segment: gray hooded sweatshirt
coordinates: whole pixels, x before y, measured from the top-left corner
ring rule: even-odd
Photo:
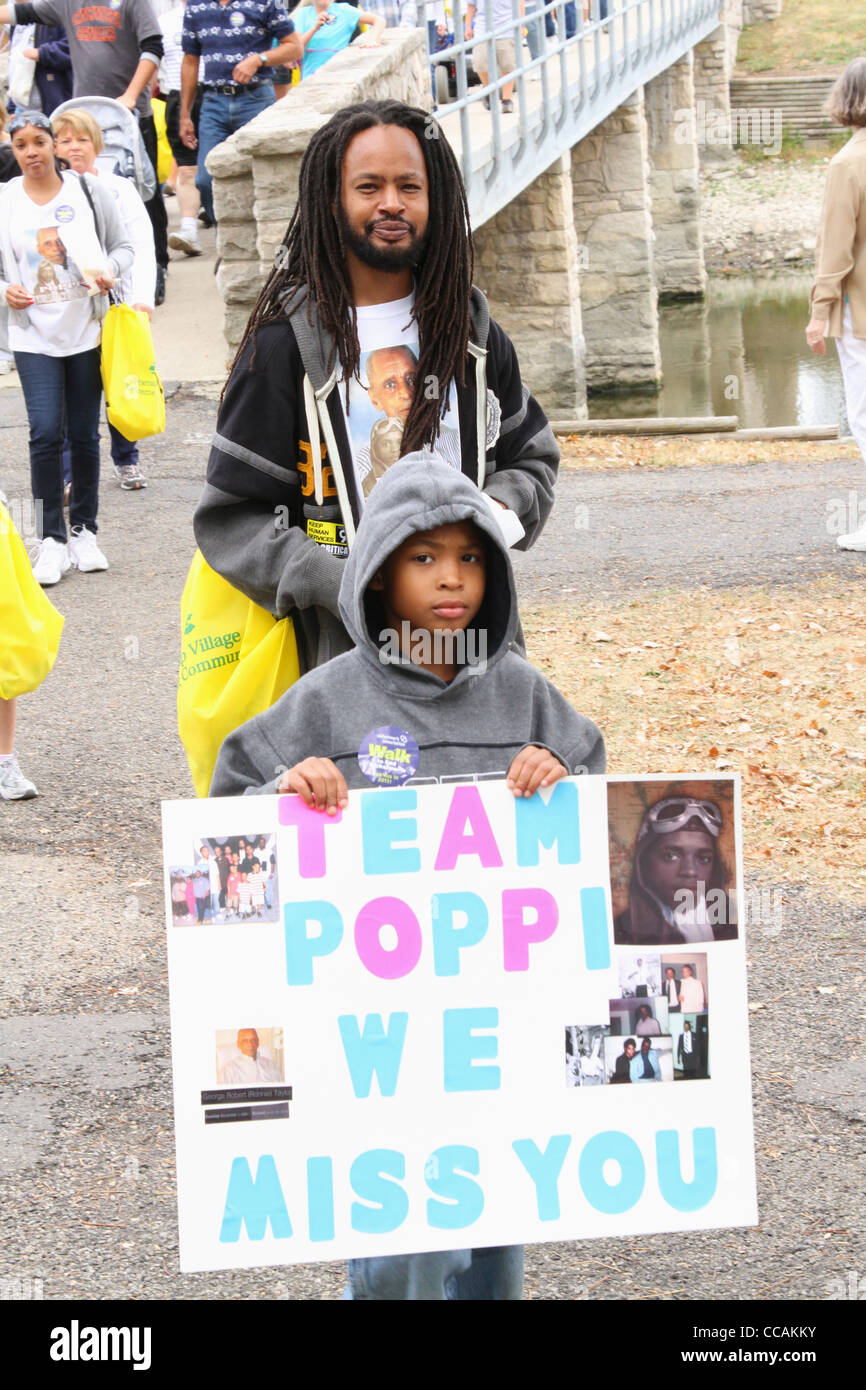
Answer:
[[[529,744],[549,748],[571,772],[603,773],[605,766],[604,740],[595,724],[575,711],[549,681],[510,647],[518,628],[517,600],[510,559],[493,513],[472,481],[428,454],[412,454],[391,467],[372,492],[344,570],[339,602],[342,619],[356,647],[304,675],[272,708],[240,727],[222,745],[210,790],[211,797],[274,792],[282,772],[310,756],[330,758],[342,772],[349,788],[505,776],[517,752]],[[470,519],[485,536],[487,556],[485,598],[472,626],[478,638],[486,637],[485,661],[463,665],[449,684],[399,654],[395,644],[378,640],[385,626],[379,595],[368,587],[391,553],[413,534]],[[474,652],[484,654],[484,644],[476,639]]]

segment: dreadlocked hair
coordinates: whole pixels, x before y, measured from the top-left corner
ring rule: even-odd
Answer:
[[[328,370],[337,358],[343,367],[348,404],[348,382],[360,378],[360,350],[355,309],[342,230],[333,210],[341,198],[341,172],[347,147],[356,134],[376,126],[398,126],[414,134],[422,149],[427,177],[429,210],[426,247],[415,271],[415,302],[413,312],[419,335],[418,383],[403,431],[402,448],[404,454],[434,444],[447,409],[452,381],[464,382],[470,326],[469,307],[474,258],[467,203],[461,175],[450,145],[431,115],[396,101],[366,101],[344,108],[314,134],[301,163],[297,202],[273,268],[255,304],[233,364],[233,369],[251,338],[254,358],[257,327],[284,318],[297,293],[306,288],[308,322],[314,304],[321,326],[333,342]]]

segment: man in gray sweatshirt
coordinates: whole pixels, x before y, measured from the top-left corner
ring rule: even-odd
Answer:
[[[293,791],[326,815],[348,805],[348,789],[503,776],[515,794],[528,796],[573,772],[604,772],[604,743],[598,727],[576,711],[511,645],[518,627],[516,594],[508,550],[495,514],[473,482],[431,455],[413,454],[392,466],[372,491],[345,566],[340,593],[340,615],[356,647],[306,674],[269,710],[240,727],[223,743],[210,791],[212,796]],[[350,1260],[347,1297],[364,1300],[519,1300],[523,1281],[522,1247],[498,1247]]]

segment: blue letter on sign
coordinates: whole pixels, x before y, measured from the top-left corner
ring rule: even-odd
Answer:
[[[395,1092],[408,1022],[408,1012],[390,1014],[386,1033],[380,1014],[365,1015],[363,1033],[359,1029],[357,1016],[345,1015],[337,1018],[355,1096],[363,1099],[369,1095],[373,1076],[377,1078],[381,1096],[393,1096]]]
[[[246,1223],[249,1239],[256,1241],[263,1240],[269,1219],[276,1239],[291,1237],[292,1229],[274,1160],[271,1155],[263,1155],[259,1158],[256,1177],[253,1181],[248,1161],[244,1156],[233,1159],[219,1239],[223,1243],[236,1242],[239,1238],[242,1224]]]
[[[460,969],[460,949],[478,944],[485,934],[488,926],[488,911],[483,899],[471,892],[435,893],[432,898],[432,912],[434,967],[437,976],[457,976]],[[466,921],[462,926],[455,927],[454,919],[457,914],[465,915]]]
[[[519,866],[537,866],[539,862],[539,845],[549,848],[557,844],[557,861],[561,864],[576,864],[580,862],[579,801],[577,784],[570,782],[558,782],[546,804],[538,793],[530,798],[518,798],[514,800],[517,844],[517,862]]]
[[[416,810],[417,804],[417,792],[409,787],[366,792],[361,798],[363,861],[365,874],[370,875],[420,871],[421,857],[419,848],[394,848],[397,843],[417,840],[417,822],[415,818],[392,819],[392,812]]]
[[[311,1241],[321,1241],[334,1239],[333,1165],[331,1157],[310,1157],[307,1161],[307,1178],[309,1225],[309,1233]]]
[[[610,965],[610,950],[607,915],[604,889],[600,887],[589,887],[580,889],[580,900],[585,962],[587,970],[607,969]]]
[[[397,1229],[405,1220],[409,1209],[409,1201],[405,1190],[389,1178],[404,1179],[406,1169],[405,1156],[396,1150],[378,1149],[364,1152],[355,1159],[350,1170],[350,1182],[356,1195],[368,1202],[379,1204],[374,1207],[353,1202],[351,1208],[351,1224],[353,1229],[364,1233],[381,1234]]]
[[[715,1130],[711,1127],[693,1129],[694,1177],[690,1184],[683,1181],[681,1171],[678,1133],[673,1130],[656,1132],[657,1169],[660,1192],[666,1202],[677,1210],[687,1212],[695,1211],[707,1204],[715,1193],[718,1179]]]
[[[560,1206],[558,1194],[558,1178],[571,1142],[571,1136],[562,1134],[552,1136],[544,1152],[540,1151],[535,1141],[528,1139],[514,1141],[512,1147],[535,1184],[539,1219],[545,1221],[558,1219],[560,1215]]]
[[[579,1170],[580,1183],[588,1202],[598,1210],[607,1214],[616,1215],[627,1211],[637,1203],[643,1190],[645,1179],[645,1168],[641,1152],[634,1140],[622,1132],[608,1131],[596,1135],[586,1145],[581,1155]],[[619,1166],[620,1178],[617,1184],[612,1186],[605,1179],[603,1169],[607,1160],[614,1160]]]
[[[481,1187],[465,1174],[479,1174],[480,1162],[477,1149],[459,1145],[448,1145],[435,1150],[425,1167],[427,1186],[443,1200],[429,1199],[427,1205],[428,1224],[437,1229],[449,1230],[462,1229],[474,1223],[483,1211],[484,1199]]]
[[[313,958],[333,953],[340,943],[343,933],[342,917],[336,907],[327,901],[311,901],[303,903],[289,903],[284,906],[284,925],[287,981],[289,985],[308,985],[313,983]],[[308,922],[317,922],[321,929],[319,934],[311,937],[307,932]]]
[[[448,1092],[494,1090],[500,1087],[500,1068],[496,1066],[474,1066],[472,1060],[497,1057],[498,1041],[497,1036],[475,1036],[474,1030],[495,1028],[498,1024],[498,1008],[470,1008],[443,1011],[444,1090]]]

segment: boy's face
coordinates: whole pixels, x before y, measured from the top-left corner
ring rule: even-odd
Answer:
[[[410,536],[390,555],[384,567],[372,580],[370,587],[382,593],[387,623],[397,630],[405,620],[412,630],[463,630],[475,619],[484,597],[486,566],[482,534],[472,522],[466,521],[446,525]]]

